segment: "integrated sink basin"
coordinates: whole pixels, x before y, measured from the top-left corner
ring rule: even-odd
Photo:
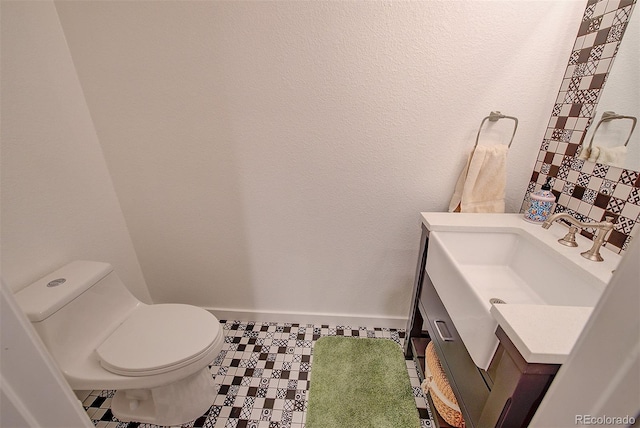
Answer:
[[[594,307],[607,284],[578,265],[538,237],[521,228],[498,228],[494,230],[446,231],[430,232],[426,270],[475,364],[480,368],[487,369],[499,342],[495,334],[498,324],[490,312],[492,304],[515,304]]]

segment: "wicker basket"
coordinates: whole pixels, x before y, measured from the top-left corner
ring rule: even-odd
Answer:
[[[465,428],[465,423],[463,417],[455,397],[440,363],[434,348],[433,342],[428,343],[425,353],[425,379],[421,386],[424,393],[430,393],[432,401],[438,412],[446,422],[452,426],[460,428]]]

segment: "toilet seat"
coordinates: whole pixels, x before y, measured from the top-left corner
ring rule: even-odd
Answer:
[[[202,308],[179,304],[141,305],[103,342],[95,349],[102,367],[110,372],[125,376],[146,376],[159,374],[178,369],[197,361],[217,344],[216,338],[220,335],[220,326],[218,320],[211,314]]]

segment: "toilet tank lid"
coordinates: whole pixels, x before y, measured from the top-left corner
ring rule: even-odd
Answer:
[[[31,322],[38,322],[43,321],[113,271],[112,266],[108,263],[88,261],[74,261],[51,273],[16,293],[15,296],[18,303]]]

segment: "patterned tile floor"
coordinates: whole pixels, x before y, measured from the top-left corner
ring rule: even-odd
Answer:
[[[260,428],[304,428],[314,341],[323,336],[348,336],[390,339],[402,346],[405,334],[404,330],[340,326],[241,322],[237,321],[220,322],[224,324],[225,342],[222,351],[210,367],[219,391],[212,406],[202,417],[181,427]],[[156,425],[119,422],[111,413],[110,404],[114,391],[94,391],[82,402],[95,427],[116,428],[150,428]],[[428,404],[419,386],[420,382],[413,361],[407,361],[407,367],[422,428],[434,426]]]

